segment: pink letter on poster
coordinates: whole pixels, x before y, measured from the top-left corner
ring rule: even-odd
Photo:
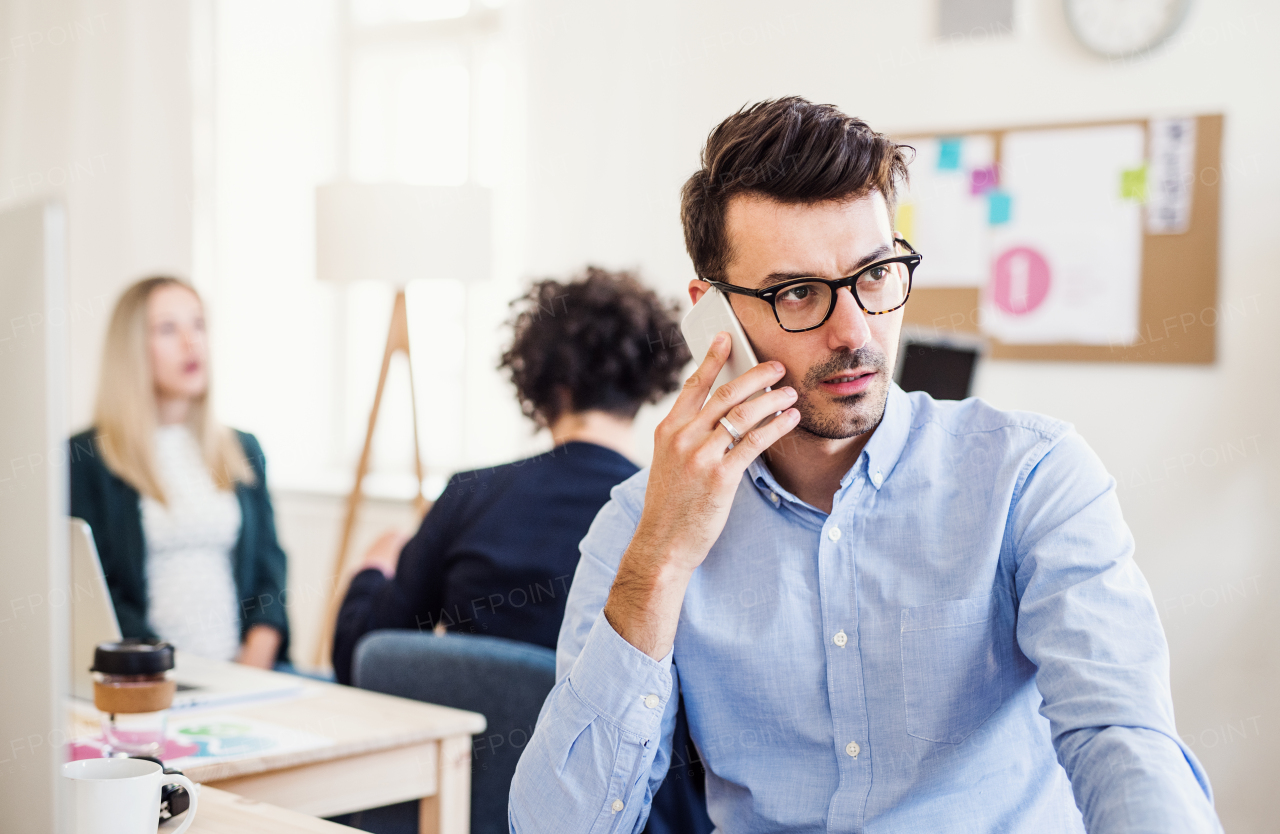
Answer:
[[[1024,315],[1036,309],[1047,298],[1050,282],[1050,270],[1046,261],[1038,251],[1027,247],[1015,247],[1004,252],[995,260],[992,294],[995,304],[1004,312],[1014,315]]]

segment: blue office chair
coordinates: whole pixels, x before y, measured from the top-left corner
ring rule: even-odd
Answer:
[[[519,756],[532,735],[541,706],[555,683],[555,653],[545,647],[494,637],[459,634],[440,635],[404,630],[383,630],[370,633],[359,641],[354,654],[353,681],[360,688],[485,714],[488,725],[486,731],[473,739],[471,829],[472,834],[505,834],[508,830],[508,793]],[[418,830],[417,802],[409,802],[345,816],[345,824],[379,834],[415,834]]]
[[[488,720],[487,730],[473,741],[471,821],[471,834],[505,834],[508,830],[507,810],[510,784],[521,752],[531,737],[542,705],[555,682],[555,653],[548,648],[501,638],[450,633],[442,635],[403,630],[386,630],[369,633],[356,646],[352,676],[357,687],[480,713]],[[656,796],[644,834],[711,834],[714,827],[706,811],[703,767],[691,742],[683,708],[679,711],[674,732],[672,768]],[[335,817],[334,821],[377,834],[418,834],[418,802],[409,802]]]

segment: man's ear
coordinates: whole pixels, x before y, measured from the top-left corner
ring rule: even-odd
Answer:
[[[708,282],[695,278],[690,281],[688,287],[689,296],[693,304],[696,304],[705,293],[709,290],[711,286]]]

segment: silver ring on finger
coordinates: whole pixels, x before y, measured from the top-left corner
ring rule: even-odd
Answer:
[[[719,423],[727,430],[735,444],[741,441],[743,436],[726,417],[721,417]]]

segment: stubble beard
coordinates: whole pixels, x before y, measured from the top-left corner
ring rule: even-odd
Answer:
[[[831,440],[848,439],[874,430],[882,420],[886,405],[890,379],[888,365],[884,353],[865,348],[833,354],[826,360],[810,368],[802,382],[796,386],[797,398],[794,406],[799,410],[801,418],[797,428],[801,431],[819,438]],[[868,389],[852,395],[832,399],[820,391],[821,381],[850,368],[877,372],[876,377]]]

